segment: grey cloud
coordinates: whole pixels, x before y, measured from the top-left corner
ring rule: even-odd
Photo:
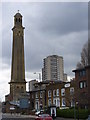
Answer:
[[[3,40],[2,38],[3,44],[2,42],[3,50],[3,59],[7,64],[11,65],[11,58],[12,52],[11,54],[12,48],[12,34],[11,29],[13,26],[13,17],[15,12],[20,8],[22,12],[21,12],[23,16],[23,26],[25,26],[25,61],[26,71],[34,71],[34,72],[38,71],[42,68],[43,64],[43,58],[44,58],[49,55],[54,54],[62,55],[64,58],[65,67],[65,71],[70,75],[72,75],[72,70],[76,65],[76,64],[79,60],[81,49],[83,45],[87,39],[87,21],[88,19],[87,14],[88,14],[87,10],[88,6],[87,3],[28,3],[14,4],[7,4],[7,2],[4,6],[3,11],[4,16],[3,17],[3,23],[7,20],[8,22],[4,24],[3,32]],[[71,56],[73,56],[73,60],[72,61]],[[9,7],[10,11],[7,11]],[[9,18],[8,16],[9,13]]]
[[[57,37],[52,40],[52,42],[43,38],[43,36],[39,37],[43,39],[41,42],[35,38],[36,42],[32,40],[30,44],[26,43],[27,48],[26,51],[26,62],[27,70],[31,70],[32,69],[34,70],[42,67],[43,63],[42,59],[47,56],[52,54],[56,54],[61,55],[64,57],[65,71],[69,74],[71,75],[72,73],[72,69],[74,69],[75,69],[76,65],[79,60],[80,56],[80,52],[82,48],[82,47],[85,42],[87,38],[87,31],[83,32],[77,33],[71,33],[71,34],[66,36],[66,35],[63,37],[59,37],[59,38]],[[68,71],[68,69],[69,69],[72,68],[71,70]],[[28,60],[30,61],[28,64]],[[28,51],[29,49],[29,53]]]
[[[87,22],[88,18],[88,11],[87,4],[89,3],[43,3],[38,5],[40,6],[38,7],[41,7],[40,16],[37,16],[37,17],[36,21],[33,22],[37,24],[35,24],[38,29],[45,34],[46,34],[46,33],[50,35],[51,34],[56,34],[57,36],[57,34],[61,35],[63,34],[67,34],[74,31],[74,32],[77,31],[81,31],[86,30],[88,26]]]

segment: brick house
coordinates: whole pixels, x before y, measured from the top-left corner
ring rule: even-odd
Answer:
[[[76,97],[76,101],[78,102],[78,106],[82,108],[90,108],[90,65],[88,66],[86,66],[86,67],[74,70],[72,71],[75,72],[75,79],[76,87],[75,91]]]
[[[40,82],[32,84],[34,85],[34,89],[31,91],[30,92],[30,108],[31,110],[35,110],[36,111],[41,109],[45,107],[46,103],[46,88],[45,90],[46,86],[42,83],[44,82]]]
[[[31,92],[30,90],[30,109],[33,110],[38,111],[36,110],[44,109],[44,107],[49,107],[51,105],[57,105],[55,106],[60,108],[65,107],[73,107],[74,105],[75,90],[74,89],[75,86],[74,81],[69,82],[55,81],[51,81],[49,82],[42,82],[36,83],[34,84],[34,88]]]
[[[74,86],[73,82],[67,82],[69,83],[63,82],[57,82],[55,83],[51,83],[47,86],[46,87],[46,102],[47,106],[49,106],[53,104],[57,106],[56,107],[62,108],[63,107],[72,107],[74,104]]]

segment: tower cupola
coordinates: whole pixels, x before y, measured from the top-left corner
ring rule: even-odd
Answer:
[[[19,12],[18,10],[18,13],[15,14],[14,19],[14,26],[20,26],[18,27],[22,26],[22,16]]]

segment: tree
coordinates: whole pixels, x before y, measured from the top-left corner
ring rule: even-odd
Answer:
[[[89,63],[89,48],[88,50],[89,47],[88,42],[86,42],[83,47],[82,49],[81,56],[81,61],[77,63],[77,68],[81,68],[87,66]]]
[[[87,66],[88,64],[88,41],[83,47],[81,54],[81,62],[83,66]]]

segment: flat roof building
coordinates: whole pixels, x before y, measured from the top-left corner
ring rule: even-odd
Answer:
[[[44,81],[48,80],[51,81],[49,80],[58,81],[56,80],[61,81],[59,80],[63,81],[64,81],[64,77],[65,79],[64,74],[64,70],[63,57],[61,56],[56,55],[53,55],[49,56],[45,58],[44,58],[43,62],[42,75],[42,80]]]

